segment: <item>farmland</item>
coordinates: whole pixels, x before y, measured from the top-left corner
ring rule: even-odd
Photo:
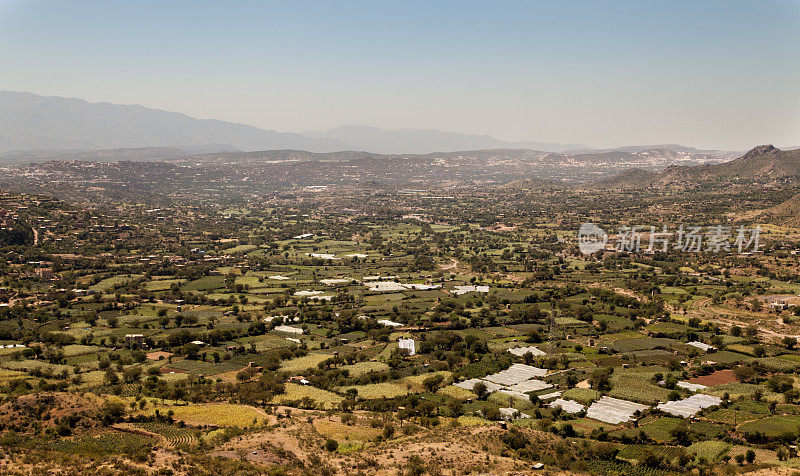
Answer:
[[[740,472],[791,467],[800,430],[800,359],[798,299],[789,293],[799,281],[800,258],[790,251],[800,237],[800,230],[765,237],[767,251],[758,254],[626,253],[610,250],[584,256],[577,247],[573,227],[601,209],[610,227],[622,224],[616,210],[625,209],[624,220],[649,220],[642,199],[616,196],[601,204],[592,191],[550,191],[541,197],[497,189],[449,190],[447,201],[394,191],[372,192],[352,188],[339,195],[319,191],[248,199],[225,207],[201,201],[175,205],[163,220],[153,220],[134,203],[114,211],[77,213],[69,203],[12,195],[30,221],[50,223],[47,236],[24,261],[3,254],[0,319],[0,446],[40,455],[68,455],[91,466],[90,457],[191,468],[204,465],[224,474],[347,472],[403,472],[422,453],[427,473],[522,471],[537,463],[562,471],[620,474],[665,474],[698,471]],[[689,409],[678,404],[698,393],[707,405]],[[686,203],[679,209],[690,218],[712,220],[715,214],[695,213]],[[654,192],[645,198],[650,205],[664,198]],[[132,223],[121,231],[113,223]],[[97,234],[74,233],[83,227]],[[366,211],[364,203],[382,204]]]

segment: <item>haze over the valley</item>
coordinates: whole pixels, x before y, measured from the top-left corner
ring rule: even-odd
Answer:
[[[245,150],[298,149],[316,152],[355,150],[379,153],[426,153],[441,151],[505,148],[527,148],[548,151],[559,151],[588,148],[581,144],[562,144],[535,142],[508,142],[486,135],[474,135],[426,129],[409,129],[390,131],[368,126],[343,126],[326,131],[314,131],[301,134],[263,130],[256,127],[217,120],[196,119],[180,113],[152,109],[136,105],[118,105],[107,103],[92,103],[76,98],[45,97],[23,92],[0,91],[0,152],[43,150],[80,150],[161,147],[173,147],[204,150]]]
[[[42,103],[41,113],[0,111],[2,150],[141,147],[146,146],[231,146],[238,149],[295,148],[317,151],[354,149],[385,153],[413,153],[507,147],[554,151],[586,146],[601,149],[653,144],[677,144],[705,149],[745,151],[760,143],[786,147],[800,145],[800,63],[798,57],[800,6],[797,2],[670,2],[643,8],[639,2],[522,2],[498,8],[488,4],[464,8],[460,2],[405,2],[394,4],[363,2],[322,2],[311,6],[253,1],[232,9],[221,3],[143,2],[50,2],[0,0],[0,91],[25,91],[48,97],[80,98],[93,103],[136,104],[205,120],[200,122],[132,107],[122,113],[108,105],[84,109],[80,102]]]

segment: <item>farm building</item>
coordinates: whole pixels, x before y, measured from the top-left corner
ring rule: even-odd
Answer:
[[[410,355],[414,356],[416,352],[415,341],[410,338],[398,338],[398,348],[402,349],[406,349]]]
[[[125,334],[125,339],[128,344],[133,344],[142,345],[144,342],[144,336],[141,334]]]

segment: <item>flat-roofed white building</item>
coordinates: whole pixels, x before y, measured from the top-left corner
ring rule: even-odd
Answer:
[[[407,350],[409,355],[413,356],[416,352],[415,341],[410,338],[398,338],[398,348]]]

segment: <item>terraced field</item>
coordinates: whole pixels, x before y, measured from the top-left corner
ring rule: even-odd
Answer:
[[[189,429],[177,427],[177,426],[159,422],[141,422],[132,424],[133,427],[141,429],[145,431],[163,436],[168,446],[175,447],[185,445],[191,445],[197,441],[193,431]]]

